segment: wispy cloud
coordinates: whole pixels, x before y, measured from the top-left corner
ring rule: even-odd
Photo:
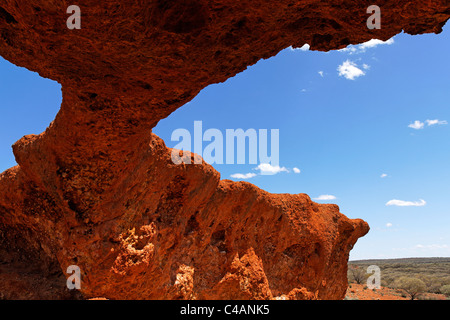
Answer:
[[[298,174],[302,172],[301,171],[299,168],[295,167],[293,169],[294,173]]]
[[[389,176],[385,173],[383,173],[383,175],[382,173],[380,177],[383,178],[385,178]]]
[[[413,129],[418,130],[422,129],[425,127],[425,123],[428,126],[442,125],[446,125],[449,123],[445,120],[441,120],[437,119],[431,120],[428,119],[423,122],[419,121],[421,120],[416,120],[412,123],[408,125],[408,127]]]
[[[337,199],[336,196],[332,195],[321,195],[315,198],[313,198],[313,200],[322,201],[333,200]]]
[[[386,204],[386,206],[398,206],[402,207],[409,206],[414,206],[418,207],[427,205],[426,204],[426,201],[422,199],[421,199],[418,201],[406,201],[394,199],[389,201]]]
[[[417,244],[415,247],[415,248],[420,249],[445,249],[450,247],[446,244],[435,244],[427,245]]]
[[[322,77],[324,77],[324,72],[322,71],[318,71],[318,74]]]
[[[377,39],[372,39],[368,41],[358,45],[350,45],[347,47],[338,51],[346,53],[351,54],[355,54],[364,53],[368,49],[374,48],[381,45],[390,45],[394,43],[394,38],[391,38],[390,40],[384,41]]]
[[[387,224],[386,222],[386,227],[390,228],[391,226],[392,228],[393,224],[388,222]]]
[[[404,254],[402,255],[411,256],[416,256],[424,254],[424,253],[431,254],[434,256],[448,256],[450,253],[450,247],[448,244],[442,243],[433,243],[431,244],[418,244],[410,247],[404,248],[393,248],[391,249],[395,252],[401,252]]]
[[[249,179],[254,177],[258,175],[254,173],[248,173],[244,174],[238,173],[234,173],[236,174],[231,174],[230,177],[237,179]]]
[[[435,120],[426,120],[426,122],[428,126],[439,125],[446,125],[449,123],[445,120],[433,119]]]
[[[346,60],[340,65],[338,67],[339,76],[342,76],[349,80],[354,80],[359,77],[365,75],[365,72],[359,68],[355,62],[348,60]]]

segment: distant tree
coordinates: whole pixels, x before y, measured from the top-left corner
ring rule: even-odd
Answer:
[[[402,277],[397,280],[396,279],[395,287],[403,290],[410,296],[411,300],[412,300],[416,299],[419,295],[426,291],[427,288],[425,283],[421,280],[416,278],[406,277]]]
[[[420,274],[416,276],[418,277],[417,278],[423,281],[427,287],[426,291],[429,292],[435,293],[439,293],[442,285],[442,279],[441,279],[438,277]]]
[[[440,292],[448,297],[450,297],[450,285],[445,285],[440,288]]]
[[[350,280],[352,280],[356,282],[358,284],[362,284],[365,280],[367,277],[366,271],[363,267],[357,266],[350,266],[349,268]]]

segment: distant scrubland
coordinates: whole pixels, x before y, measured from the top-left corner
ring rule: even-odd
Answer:
[[[410,298],[414,296],[415,299],[426,299],[431,296],[426,293],[439,294],[443,294],[450,298],[450,258],[406,258],[402,259],[365,260],[351,261],[349,263],[348,274],[349,284],[356,283],[365,284],[370,274],[366,272],[368,266],[375,265],[379,267],[381,272],[381,286],[394,289],[398,289],[402,296]]]

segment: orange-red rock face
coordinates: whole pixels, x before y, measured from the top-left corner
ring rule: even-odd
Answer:
[[[294,299],[341,299],[345,296],[348,253],[359,238],[368,232],[368,225],[363,220],[351,220],[340,213],[337,206],[313,203],[307,195],[269,194],[248,183],[223,180],[209,164],[173,165],[168,147],[150,131],[159,121],[190,100],[205,86],[225,80],[261,59],[271,57],[284,48],[308,43],[316,50],[335,49],[376,38],[385,40],[403,30],[410,33],[439,32],[450,15],[449,1],[399,1],[379,4],[382,10],[382,29],[367,30],[367,1],[210,1],[192,0],[139,2],[78,0],[82,15],[82,30],[68,30],[66,25],[68,1],[3,0],[0,6],[0,55],[12,62],[60,82],[64,91],[61,111],[43,134],[22,137],[12,148],[19,165],[0,174],[0,290],[4,298],[69,298],[62,274],[70,264],[81,267],[83,298],[98,297],[129,299],[268,299],[278,297]]]

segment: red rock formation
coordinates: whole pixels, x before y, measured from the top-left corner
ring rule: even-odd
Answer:
[[[295,299],[341,299],[345,296],[348,254],[358,238],[368,232],[368,225],[361,220],[351,220],[340,213],[337,206],[313,203],[307,195],[269,194],[248,183],[223,180],[210,165],[173,165],[168,148],[150,130],[162,119],[194,97],[204,86],[226,80],[262,58],[269,58],[284,48],[309,43],[314,50],[336,49],[375,38],[386,40],[403,30],[409,33],[440,32],[450,14],[448,0],[382,2],[382,30],[366,29],[366,1],[262,1],[200,0],[116,1],[78,0],[82,15],[82,30],[68,30],[66,25],[68,1],[26,0],[3,0],[0,6],[0,55],[12,62],[62,83],[63,102],[57,117],[43,134],[24,137],[12,146],[18,165],[0,174],[0,290],[4,298],[61,298],[70,296],[64,289],[63,271],[73,264],[81,267],[83,298],[96,297],[136,299],[267,299],[279,296]]]

